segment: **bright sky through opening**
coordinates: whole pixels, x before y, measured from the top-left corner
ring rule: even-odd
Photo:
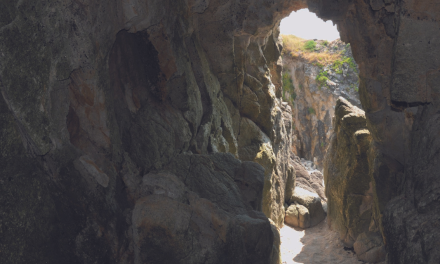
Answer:
[[[296,12],[292,12],[289,17],[287,17],[281,21],[281,34],[288,35],[292,34],[298,37],[306,39],[315,39],[332,41],[340,37],[336,27],[330,20],[326,22],[319,18],[313,13],[309,12],[308,9],[302,9]]]

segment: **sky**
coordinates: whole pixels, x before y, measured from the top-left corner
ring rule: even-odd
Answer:
[[[313,13],[309,12],[308,9],[302,9],[296,12],[292,12],[290,16],[285,18],[281,22],[281,34],[286,34],[284,35],[292,34],[305,39],[312,39],[327,40],[331,41],[340,38],[339,33],[336,28],[330,20],[325,22],[319,18]]]

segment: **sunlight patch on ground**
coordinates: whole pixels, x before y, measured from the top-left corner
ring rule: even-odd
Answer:
[[[351,251],[344,250],[343,246],[338,237],[337,233],[328,229],[326,221],[326,220],[314,227],[304,230],[292,228],[286,225],[280,230],[281,240],[281,253],[283,264],[359,264],[364,263],[356,259],[355,254]]]
[[[303,248],[303,244],[300,239],[303,238],[305,233],[304,230],[296,229],[290,227],[286,225],[280,230],[281,239],[282,243],[281,244],[281,248],[283,264],[289,264],[298,263],[292,260],[300,253]]]

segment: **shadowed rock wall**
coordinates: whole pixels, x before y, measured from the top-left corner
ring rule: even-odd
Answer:
[[[284,218],[284,196],[286,180],[294,178],[294,169],[289,165],[292,128],[290,107],[281,100],[281,73],[279,21],[292,11],[306,6],[305,1],[143,1],[132,0],[100,3],[88,1],[1,1],[0,6],[0,73],[1,158],[0,263],[266,263],[279,258],[279,242],[272,243],[277,229],[266,218],[271,217],[275,226],[281,226]]]
[[[351,43],[354,57],[360,68],[360,95],[367,122],[367,126],[374,140],[374,158],[370,162],[370,173],[376,181],[376,190],[382,224],[383,236],[388,252],[388,263],[436,263],[440,261],[440,256],[434,247],[440,236],[440,229],[436,226],[439,213],[436,203],[440,196],[437,191],[440,182],[437,176],[439,168],[438,161],[440,157],[437,152],[440,146],[436,140],[439,128],[434,120],[438,120],[439,96],[438,81],[440,63],[436,58],[440,54],[439,31],[433,28],[439,28],[440,8],[436,1],[405,1],[383,0],[359,1],[309,1],[309,8],[323,19],[331,19],[337,23],[342,41]]]

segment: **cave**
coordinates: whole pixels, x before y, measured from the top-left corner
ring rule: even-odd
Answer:
[[[387,263],[439,263],[438,241],[440,237],[438,218],[440,146],[439,135],[440,25],[440,6],[434,0],[268,0],[240,1],[220,0],[91,2],[86,0],[48,2],[0,1],[0,165],[0,263],[281,263],[279,228],[284,225],[285,203],[295,190],[296,171],[291,161],[293,130],[291,105],[283,100],[282,52],[283,47],[279,29],[280,21],[294,11],[307,8],[323,20],[332,20],[337,26],[343,42],[349,43],[359,69],[359,93],[362,111],[354,110],[350,102],[342,99],[336,103],[334,121],[341,126],[329,146],[334,146],[334,155],[324,158],[324,178],[343,172],[354,179],[356,191],[347,196],[359,198],[346,199],[335,192],[334,201],[344,198],[344,203],[351,203],[346,212],[336,215],[336,203],[329,203],[329,218],[337,225],[340,218],[369,212],[370,218],[341,237],[348,246],[357,242],[378,243]]]

